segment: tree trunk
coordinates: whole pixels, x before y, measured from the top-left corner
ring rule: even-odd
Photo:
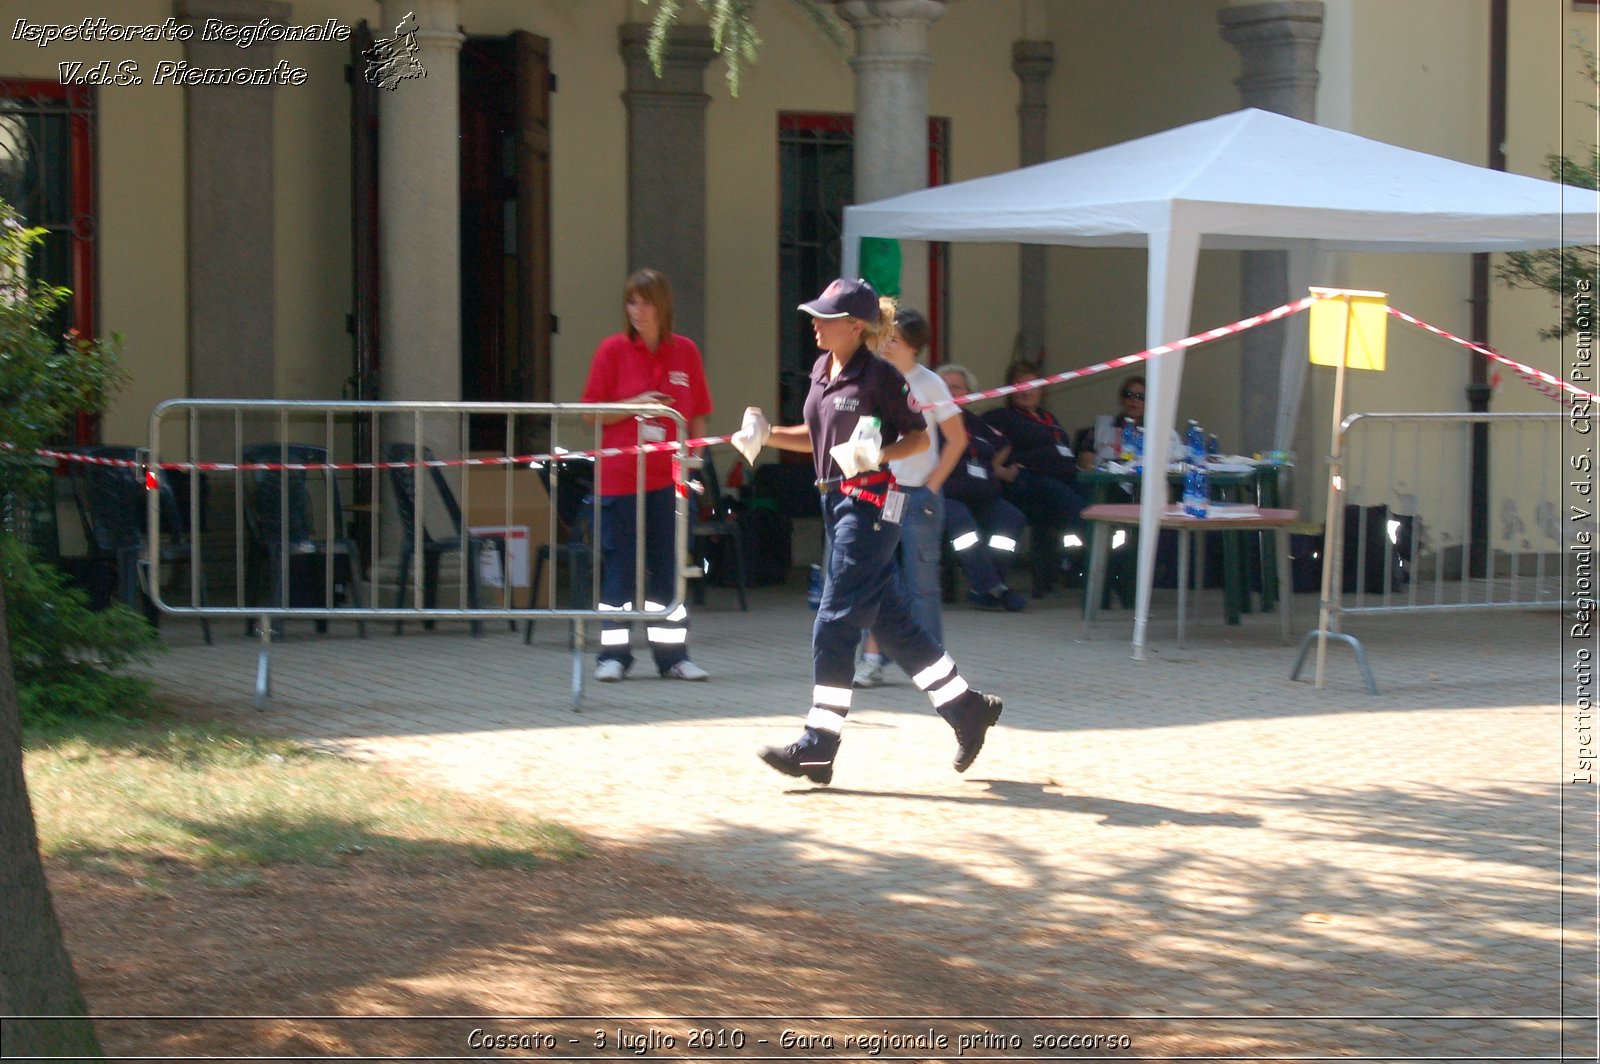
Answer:
[[[59,1059],[103,1057],[61,935],[39,853],[35,822],[23,775],[20,718],[7,629],[4,586],[0,580],[0,929],[0,1040],[7,1058],[49,1057]]]

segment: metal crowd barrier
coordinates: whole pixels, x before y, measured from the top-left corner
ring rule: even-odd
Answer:
[[[1568,596],[1570,547],[1560,499],[1568,457],[1562,436],[1567,416],[1556,413],[1370,413],[1350,415],[1340,426],[1339,458],[1332,463],[1333,493],[1323,567],[1333,566],[1319,626],[1303,638],[1290,678],[1297,680],[1313,642],[1318,644],[1317,683],[1321,685],[1325,641],[1336,641],[1352,647],[1369,694],[1378,691],[1361,642],[1340,629],[1346,615],[1575,607],[1578,601]],[[1474,435],[1488,433],[1489,503],[1487,535],[1475,535],[1470,484]]]
[[[600,434],[599,414],[633,414],[639,444],[648,444],[649,419],[673,419],[678,443],[669,448],[679,485],[701,463],[686,450],[687,422],[669,406],[639,404],[306,401],[183,399],[159,403],[149,418],[146,529],[150,598],[169,615],[240,620],[260,638],[254,702],[259,710],[271,693],[270,651],[275,629],[286,621],[354,622],[364,631],[369,621],[416,622],[467,621],[476,635],[484,621],[532,622],[547,619],[571,622],[571,705],[577,711],[584,692],[585,625],[590,621],[662,618],[683,606],[686,574],[679,569],[673,599],[659,608],[599,610]],[[188,600],[168,601],[162,596],[162,534],[187,539]],[[162,478],[186,489],[185,529],[163,528],[157,490]],[[514,583],[523,564],[535,563],[550,576],[522,605]],[[594,532],[584,588],[581,567],[569,564],[565,591],[558,590],[560,561],[582,551],[583,527]],[[685,557],[689,514],[685,491],[676,497],[675,556]],[[635,604],[645,603],[644,538],[636,536]],[[635,492],[636,527],[643,527],[644,494]],[[488,450],[468,447],[474,438],[501,441]],[[453,575],[453,603],[438,585]],[[643,450],[635,452],[637,482],[642,483]],[[519,518],[544,512],[541,529]]]

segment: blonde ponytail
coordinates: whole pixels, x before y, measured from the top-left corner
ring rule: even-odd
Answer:
[[[862,335],[862,341],[873,353],[880,353],[894,334],[897,303],[893,297],[879,295],[879,319],[875,322],[866,322],[866,327]]]

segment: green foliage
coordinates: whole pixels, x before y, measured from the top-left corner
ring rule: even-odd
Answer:
[[[754,12],[758,0],[695,0],[707,14],[714,50],[725,57],[726,69],[725,75],[731,95],[738,96],[742,67],[756,61],[763,43],[754,25]],[[681,14],[682,0],[639,0],[647,6],[655,3],[656,11],[652,21],[648,51],[656,76],[661,76],[668,35]],[[791,0],[820,32],[842,49],[845,44],[844,33],[820,0]]]
[[[36,559],[29,547],[9,536],[0,536],[0,579],[4,580],[7,622],[21,719],[28,726],[72,717],[141,716],[153,708],[152,684],[147,680],[117,672],[119,668],[161,649],[154,630],[144,618],[120,603],[100,612],[91,611],[86,595],[55,567]]]
[[[42,229],[23,227],[14,208],[0,199],[0,440],[11,446],[0,448],[0,496],[36,490],[46,474],[33,459],[33,452],[57,438],[76,411],[101,411],[121,379],[117,364],[118,336],[107,342],[74,336],[55,338],[45,332],[50,316],[70,294],[67,290],[28,279],[28,260],[45,235]]]
[[[1501,282],[1511,287],[1550,291],[1560,309],[1560,320],[1556,326],[1538,331],[1542,339],[1558,339],[1572,332],[1577,326],[1580,292],[1594,293],[1600,247],[1566,247],[1527,252],[1509,252],[1495,271]],[[1553,179],[1562,183],[1588,189],[1600,189],[1600,145],[1591,145],[1581,160],[1553,153],[1546,157],[1546,167]],[[1600,90],[1600,69],[1595,51],[1580,46],[1585,76]],[[1600,110],[1594,100],[1585,102],[1592,109]]]
[[[44,230],[25,228],[11,205],[0,200],[0,501],[42,492],[48,485],[49,468],[36,462],[35,452],[58,438],[78,410],[100,411],[119,380],[115,339],[109,343],[72,336],[54,339],[45,332],[52,314],[69,295],[68,290],[31,281],[27,266]],[[5,529],[0,529],[0,579],[4,580],[7,623],[22,720],[31,723],[72,714],[91,715],[138,713],[150,703],[150,684],[116,672],[117,667],[145,655],[156,646],[154,632],[143,618],[120,606],[96,615],[89,609],[86,596]]]

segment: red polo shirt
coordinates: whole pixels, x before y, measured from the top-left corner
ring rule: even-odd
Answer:
[[[585,403],[621,402],[647,391],[659,391],[671,397],[670,405],[687,419],[710,415],[712,407],[700,353],[693,341],[675,334],[665,337],[653,353],[643,342],[624,332],[605,338],[596,349],[581,400]],[[599,473],[598,491],[605,496],[632,494],[636,491],[637,454],[603,457]],[[672,485],[672,462],[670,452],[652,452],[645,455],[645,490],[654,490]],[[634,446],[640,439],[640,427],[636,419],[630,418],[603,427],[602,444],[606,448]],[[665,432],[650,432],[664,441],[675,441],[677,425],[672,419],[656,418],[646,422],[646,430],[661,429]]]

